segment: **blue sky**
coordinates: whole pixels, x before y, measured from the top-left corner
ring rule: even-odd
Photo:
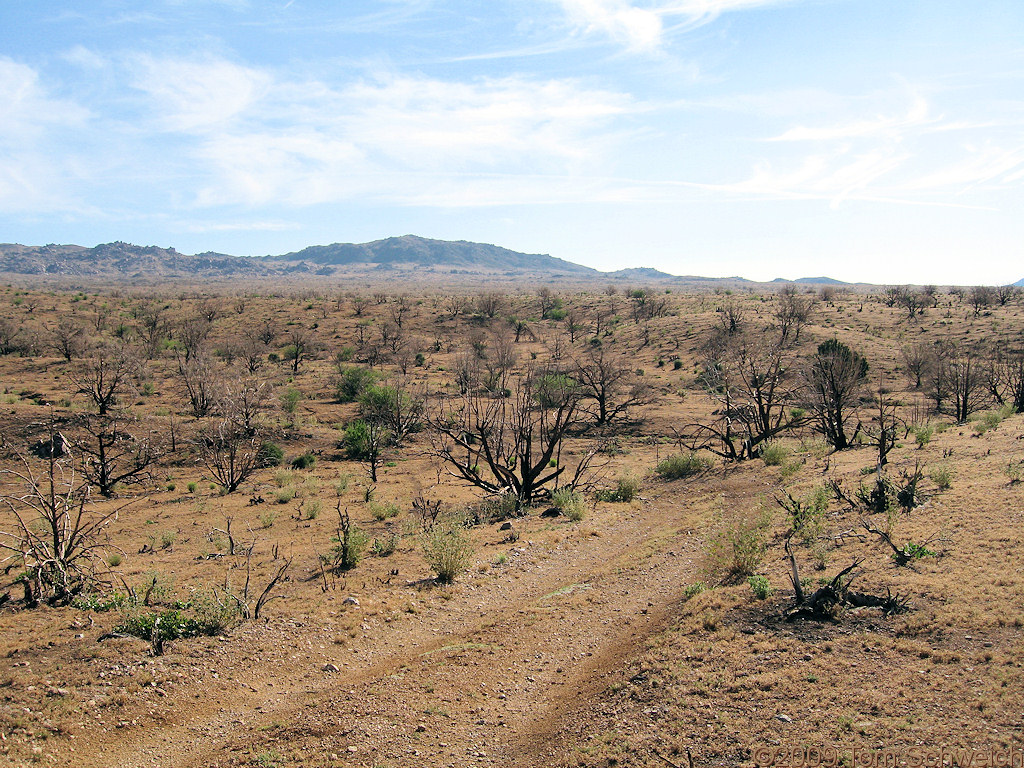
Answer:
[[[547,253],[604,270],[647,265],[675,274],[768,278],[819,275],[884,283],[1005,283],[1024,277],[1024,6],[1019,0],[450,0],[276,0],[179,0],[63,2],[0,2],[0,242],[93,244],[115,240],[244,255],[282,253],[313,244],[358,242],[405,234],[489,242],[522,251]]]

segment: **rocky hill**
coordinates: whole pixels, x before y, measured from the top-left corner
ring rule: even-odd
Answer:
[[[260,260],[213,253],[193,255],[181,254],[174,249],[154,246],[140,246],[118,241],[89,248],[76,245],[62,245],[28,246],[17,244],[0,244],[0,272],[15,274],[139,279],[250,276],[268,275],[275,271]]]
[[[526,254],[493,245],[461,241],[441,241],[409,235],[360,244],[344,243],[309,247],[297,252],[266,258],[274,262],[304,262],[324,266],[385,266],[446,267],[498,273],[511,271],[552,273],[568,275],[599,275],[597,270],[543,254]]]
[[[294,253],[256,258],[208,252],[194,255],[181,254],[174,249],[117,242],[88,247],[52,244],[40,246],[0,243],[0,273],[28,275],[158,280],[163,279],[258,277],[301,274],[328,275],[384,269],[451,271],[466,273],[500,275],[523,273],[554,277],[584,277],[601,275],[596,270],[542,254],[525,254],[492,245],[460,241],[454,242],[434,240],[408,235],[361,244],[343,243],[310,247]]]

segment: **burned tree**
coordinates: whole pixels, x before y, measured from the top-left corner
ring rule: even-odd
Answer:
[[[85,327],[67,318],[63,318],[52,333],[53,337],[52,346],[68,363],[73,359],[79,357],[85,352],[88,341]]]
[[[795,286],[790,285],[783,288],[778,292],[774,315],[780,334],[783,346],[789,342],[798,343],[801,331],[810,319],[816,302],[814,296],[800,295]]]
[[[0,530],[0,563],[8,573],[15,568],[21,573],[15,581],[24,587],[26,605],[33,606],[41,600],[57,603],[67,603],[82,591],[102,584],[103,551],[110,548],[104,529],[126,506],[97,508],[91,499],[89,485],[79,481],[74,459],[69,454],[59,458],[52,450],[40,470],[24,457],[20,457],[21,469],[1,471],[0,475],[21,484],[21,489],[0,492],[0,503],[10,511],[14,525],[11,530]],[[52,445],[56,435],[52,422],[49,428],[49,438]]]
[[[225,419],[212,428],[201,433],[196,442],[200,460],[216,482],[223,488],[225,493],[232,493],[261,466],[264,456],[259,436],[255,434],[248,434],[233,420]]]
[[[797,399],[797,381],[791,370],[792,362],[780,343],[766,343],[759,337],[730,337],[723,332],[712,339],[705,348],[705,361],[701,381],[709,395],[719,403],[713,422],[690,425],[684,429],[682,441],[694,450],[704,448],[728,459],[740,460],[754,457],[765,442],[803,423],[803,418],[795,418],[788,409]]]
[[[938,368],[947,388],[948,398],[952,405],[954,417],[958,423],[965,423],[970,415],[984,407],[988,401],[988,393],[985,388],[984,367],[983,357],[976,347],[965,345],[950,345],[948,351],[938,363]]]
[[[214,363],[208,355],[200,354],[187,359],[179,354],[178,361],[178,368],[184,393],[192,414],[197,418],[205,417],[212,412],[220,394],[221,380]]]
[[[590,350],[575,362],[574,376],[579,385],[581,397],[589,404],[583,408],[591,413],[597,425],[604,426],[616,419],[625,416],[628,410],[649,403],[652,397],[651,387],[638,376],[625,357],[608,352],[602,346]]]
[[[152,433],[140,436],[135,433],[141,427],[137,421],[123,414],[116,414],[108,418],[102,417],[87,420],[84,426],[85,435],[75,443],[84,456],[82,463],[82,472],[87,482],[94,487],[105,497],[113,497],[116,486],[138,482],[148,475],[150,467],[158,460],[162,453]]]
[[[836,451],[849,448],[859,429],[859,424],[852,435],[847,434],[849,422],[855,414],[863,381],[869,368],[866,360],[837,339],[831,339],[820,344],[815,355],[811,358],[805,374],[808,407],[812,414],[815,428]]]
[[[87,394],[97,408],[100,415],[106,415],[117,403],[119,397],[130,391],[133,380],[138,371],[137,361],[123,348],[100,348],[89,358],[70,374],[70,378],[79,391]]]
[[[998,349],[989,361],[985,374],[989,393],[994,401],[1001,406],[1010,404],[1016,412],[1024,412],[1024,349],[1007,350]]]
[[[569,467],[560,461],[562,444],[568,430],[575,424],[582,395],[578,382],[557,370],[542,368],[528,370],[514,382],[510,395],[494,395],[476,390],[438,402],[429,418],[434,454],[447,464],[453,475],[489,493],[513,495],[517,509],[547,495],[547,485],[557,481]],[[580,480],[592,455],[588,455],[578,462],[571,485]]]

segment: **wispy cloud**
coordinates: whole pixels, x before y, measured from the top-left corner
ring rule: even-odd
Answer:
[[[149,56],[132,59],[133,83],[145,97],[141,112],[148,126],[181,136],[185,150],[206,170],[195,201],[202,206],[279,202],[302,205],[342,200],[366,194],[407,199],[410,174],[445,176],[452,173],[539,172],[572,175],[600,159],[621,137],[625,128],[614,129],[615,122],[640,108],[630,97],[612,91],[588,88],[570,79],[489,78],[455,81],[383,71],[340,85],[293,78],[271,70],[246,67],[220,59],[157,59]]]
[[[881,116],[870,119],[860,119],[842,124],[820,127],[796,126],[769,140],[782,142],[789,141],[829,141],[853,139],[886,137],[898,139],[903,132],[927,125],[937,125],[940,121],[929,114],[928,100],[916,95],[904,116]]]
[[[784,199],[825,199],[834,207],[851,200],[976,208],[989,206],[956,199],[971,190],[996,185],[1007,187],[1024,180],[1024,143],[1018,138],[999,145],[995,139],[981,148],[955,138],[959,133],[965,137],[998,124],[991,121],[950,119],[936,112],[926,97],[903,84],[906,107],[902,110],[876,110],[873,118],[858,117],[826,125],[796,124],[765,140],[765,145],[778,147],[776,152],[767,152],[745,180],[720,186],[723,193],[753,194]],[[880,103],[891,103],[893,94],[875,94]],[[864,112],[864,97],[857,99],[858,113]]]
[[[133,58],[131,68],[133,72],[132,85],[147,94],[153,103],[160,105],[159,113],[163,130],[190,131],[223,124],[244,112],[263,97],[271,84],[270,76],[256,68],[242,66],[219,58],[203,57],[194,60],[157,58],[149,55],[141,55]]]
[[[723,13],[765,6],[778,5],[793,0],[653,0],[643,3],[636,3],[629,0],[551,0],[560,6],[568,21],[580,33],[602,35],[635,51],[654,51],[662,48],[667,33],[696,28],[714,21]]]
[[[91,116],[88,110],[70,100],[54,96],[44,87],[36,70],[26,65],[4,58],[0,58],[0,131],[0,155],[4,158],[0,165],[0,206],[7,211],[29,211],[40,207],[64,209],[74,207],[65,190],[65,179],[72,170],[54,154],[53,147],[60,144],[60,138],[68,133],[80,130]]]

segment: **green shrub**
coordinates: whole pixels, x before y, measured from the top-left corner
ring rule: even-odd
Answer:
[[[549,373],[539,377],[533,382],[534,396],[542,408],[555,408],[565,403],[567,398],[577,391],[579,387],[578,383],[570,376],[560,373]]]
[[[104,596],[92,593],[80,595],[73,600],[72,607],[82,610],[101,612],[105,612],[116,608],[120,609],[135,604],[129,596],[120,592],[115,592],[111,594]]]
[[[107,558],[107,563],[109,567],[116,567],[120,566],[123,561],[122,556],[118,553],[111,553]]]
[[[292,460],[291,465],[294,468],[300,470],[304,470],[312,468],[316,462],[316,457],[310,453],[301,455]]]
[[[686,587],[684,591],[684,600],[688,600],[697,595],[707,590],[708,586],[704,581],[699,581]]]
[[[599,501],[612,502],[630,502],[637,498],[641,485],[639,479],[631,475],[626,475],[617,480],[615,489],[606,489],[598,491],[596,495]]]
[[[334,489],[336,496],[341,497],[347,492],[350,481],[350,475],[347,473],[341,473],[334,484]]]
[[[272,511],[265,511],[259,515],[260,524],[262,529],[268,529],[272,528],[276,519],[276,513]]]
[[[931,425],[920,425],[914,431],[915,441],[919,449],[922,448],[930,442],[935,430]]]
[[[668,480],[686,478],[710,468],[712,462],[706,457],[692,451],[688,453],[670,456],[658,463],[655,470],[660,477]]]
[[[798,459],[793,459],[786,462],[785,461],[780,470],[782,480],[786,480],[792,477],[799,472],[803,465],[802,461]]]
[[[768,513],[742,512],[723,517],[716,529],[708,538],[707,549],[709,572],[724,573],[724,578],[730,581],[747,577],[756,573],[763,560],[767,550],[767,533],[771,519]]]
[[[585,512],[585,504],[583,495],[571,487],[566,486],[558,489],[553,493],[552,500],[552,505],[571,521],[577,522],[583,519]]]
[[[937,556],[936,552],[929,549],[924,545],[912,542],[908,542],[902,549],[902,553],[893,553],[892,558],[898,561],[903,561]]]
[[[371,549],[373,555],[379,557],[387,557],[393,554],[396,550],[399,539],[398,534],[392,533],[383,540],[375,538]]]
[[[371,503],[370,508],[373,518],[378,521],[383,521],[398,516],[401,510],[399,506],[392,502],[383,502],[379,503]]]
[[[198,597],[191,600],[187,605],[192,615],[185,614],[181,608],[175,608],[162,611],[131,611],[125,614],[121,622],[112,631],[127,634],[146,640],[152,640],[154,636],[154,628],[158,627],[156,637],[161,641],[165,641],[206,635],[211,636],[221,634],[238,619],[238,612],[209,598]]]
[[[766,466],[777,466],[782,465],[784,461],[789,455],[790,451],[788,447],[777,442],[768,442],[761,447],[760,454],[763,461]]]
[[[296,413],[299,403],[303,396],[300,390],[293,387],[288,387],[284,392],[280,394],[279,398],[282,409],[286,414],[293,415]]]
[[[278,489],[275,493],[275,499],[278,504],[286,504],[290,502],[294,499],[296,493],[295,486],[289,485]]]
[[[980,415],[974,424],[973,431],[979,436],[984,434],[988,431],[997,427],[1001,423],[1002,418],[999,412],[995,411],[988,411]]]
[[[474,506],[472,510],[472,515],[477,522],[484,523],[500,522],[512,517],[516,517],[524,513],[515,494],[511,493],[506,493],[487,497]]]
[[[369,540],[367,534],[359,528],[351,524],[346,513],[338,530],[338,534],[332,538],[334,545],[327,556],[323,556],[324,560],[330,563],[335,570],[346,571],[356,567],[361,560]]]
[[[379,375],[370,369],[354,366],[342,368],[339,376],[335,383],[335,392],[338,402],[354,402],[368,389],[376,384]]]
[[[450,583],[469,567],[474,553],[473,547],[465,527],[451,521],[435,524],[422,538],[422,546],[424,557],[440,583]]]
[[[748,576],[748,583],[757,599],[764,600],[771,596],[774,590],[766,577],[762,575],[754,575]]]
[[[187,488],[188,492],[193,494],[197,491],[198,483],[194,481],[192,481],[187,484]]]
[[[265,441],[260,445],[259,456],[259,463],[261,467],[266,467],[279,466],[284,460],[284,451],[276,444],[269,441]]]
[[[827,511],[832,494],[827,486],[817,486],[801,498],[794,498],[788,491],[784,498],[777,498],[779,503],[789,515],[789,520],[793,533],[798,534],[803,541],[808,544],[817,539],[824,523],[824,516]]]
[[[1024,466],[1018,462],[1018,464],[1008,463],[1005,471],[1011,485],[1019,483],[1024,475]]]
[[[375,455],[379,457],[382,445],[387,442],[391,432],[384,430],[380,430],[380,434],[374,434],[367,422],[361,419],[357,419],[348,424],[345,430],[343,441],[347,454],[352,460],[371,460]]]
[[[948,490],[951,486],[954,475],[952,468],[947,465],[942,465],[933,469],[929,475],[932,480],[940,490]]]

